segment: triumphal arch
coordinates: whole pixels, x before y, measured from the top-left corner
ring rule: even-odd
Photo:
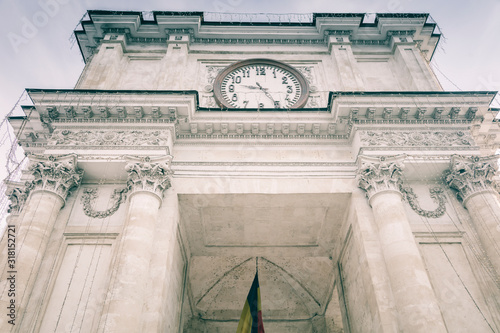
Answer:
[[[499,149],[500,128],[490,104],[496,93],[488,91],[443,91],[429,65],[440,38],[427,14],[377,14],[375,21],[366,22],[363,14],[312,14],[309,20],[266,20],[248,14],[241,20],[214,20],[200,12],[154,12],[146,19],[141,12],[90,11],[75,34],[86,65],[74,89],[28,89],[33,105],[23,106],[26,116],[9,118],[30,161],[19,181],[8,182],[11,204],[7,231],[2,239],[0,332],[234,332],[252,280],[258,267],[264,325],[268,332],[491,332],[500,330],[500,211],[495,150]]]

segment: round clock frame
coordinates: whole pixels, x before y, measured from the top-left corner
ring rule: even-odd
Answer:
[[[260,58],[248,59],[234,63],[227,67],[218,74],[214,81],[214,96],[216,101],[221,107],[231,109],[247,109],[246,104],[249,105],[248,109],[259,109],[263,108],[272,109],[294,109],[301,108],[306,104],[309,94],[309,86],[307,81],[299,71],[291,66],[275,60]],[[257,100],[249,101],[243,101],[244,107],[235,106],[236,102],[233,98],[238,98],[237,94],[246,89],[246,96],[254,96],[258,99],[260,98],[266,102],[267,106]],[[273,69],[269,77],[270,82],[266,82],[267,77],[260,83],[253,77],[261,76],[260,79],[269,73],[266,69]],[[229,83],[230,79],[234,80],[237,76],[239,72],[239,82]],[[287,93],[295,93],[295,97],[290,100]],[[256,84],[254,86],[242,84],[244,83]],[[286,94],[285,100],[281,97]],[[241,90],[236,92],[236,87]],[[258,71],[263,69],[263,73]],[[232,98],[229,94],[233,93]]]

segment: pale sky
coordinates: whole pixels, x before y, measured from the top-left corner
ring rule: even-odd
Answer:
[[[147,1],[115,0],[111,1],[95,0],[0,0],[0,37],[1,41],[0,64],[0,120],[10,111],[25,88],[73,88],[84,66],[77,44],[71,45],[70,39],[72,32],[86,11],[93,9],[146,11],[153,10],[225,12],[240,13],[298,13],[331,12],[379,13],[396,12],[429,13],[438,25],[443,35],[431,64],[445,90],[483,90],[500,91],[500,0],[464,0],[450,1],[428,0],[390,0],[384,1],[352,0],[348,1],[300,0],[273,1],[265,0],[233,0]],[[0,151],[3,160],[5,146],[10,144],[7,139]],[[2,125],[0,139],[6,129]],[[0,169],[0,176],[5,177]],[[493,105],[499,107],[499,103]]]

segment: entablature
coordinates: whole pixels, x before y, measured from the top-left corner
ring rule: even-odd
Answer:
[[[171,151],[175,141],[180,144],[241,143],[259,140],[259,144],[330,144],[340,147],[352,146],[354,150],[362,149],[376,151],[413,150],[446,151],[452,148],[467,151],[482,149],[495,149],[500,146],[499,123],[494,121],[497,111],[489,109],[489,105],[496,92],[330,92],[328,108],[276,109],[246,110],[199,107],[197,91],[108,91],[86,90],[46,90],[28,89],[29,94],[35,105],[23,108],[29,117],[14,117],[9,120],[18,134],[19,143],[27,151],[33,153],[75,151],[80,153],[123,154],[128,150],[147,151]]]

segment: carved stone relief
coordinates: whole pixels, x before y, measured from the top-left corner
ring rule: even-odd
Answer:
[[[476,193],[484,191],[495,191],[493,185],[493,178],[496,174],[498,157],[497,155],[482,158],[474,156],[470,157],[454,155],[450,162],[450,170],[446,171],[444,175],[445,182],[452,188],[458,191],[457,196],[460,200],[466,201],[468,197]]]
[[[435,210],[431,211],[422,209],[417,201],[418,198],[411,187],[402,185],[400,189],[410,206],[418,215],[423,216],[429,218],[438,218],[444,215],[446,211],[446,205],[445,207],[446,199],[443,189],[439,187],[435,187],[429,190],[431,198],[439,205]]]
[[[204,87],[202,95],[203,106],[207,107],[212,108],[217,106],[214,96],[213,91],[213,87],[214,81],[217,76],[226,66],[216,66],[210,65],[206,67],[206,84]]]
[[[362,145],[373,146],[420,146],[418,147],[425,146],[427,147],[432,146],[472,146],[474,142],[470,134],[462,131],[452,132],[426,131],[421,132],[405,131],[387,131],[383,132],[367,131],[359,131]]]
[[[30,182],[26,182],[23,187],[9,187],[5,193],[8,198],[10,202],[8,209],[8,213],[14,215],[19,214],[22,210],[31,190],[34,185]]]
[[[295,66],[296,69],[304,76],[308,83],[310,88],[309,98],[304,108],[316,108],[321,106],[322,104],[320,93],[316,86],[316,81],[314,73],[314,66]]]
[[[128,188],[119,189],[115,189],[113,194],[111,197],[114,202],[112,206],[106,210],[102,211],[97,211],[92,208],[92,204],[94,203],[97,198],[97,188],[85,188],[82,198],[84,209],[84,213],[88,216],[94,218],[98,218],[102,219],[112,215],[117,211],[120,206],[126,199],[126,195]]]
[[[402,173],[404,168],[403,161],[406,156],[403,155],[388,157],[371,157],[361,156],[360,159],[361,162],[358,171],[358,186],[366,191],[367,196],[369,200],[375,194],[382,191],[395,191],[401,193],[414,211],[420,215],[429,218],[437,218],[442,216],[446,211],[445,203],[446,201],[444,193],[442,189],[438,187],[430,189],[431,198],[438,203],[438,207],[432,211],[422,209],[417,201],[417,197],[412,188],[403,184]]]
[[[402,181],[402,173],[404,168],[403,161],[405,156],[398,156],[394,157],[382,157],[378,158],[372,157],[360,157],[361,163],[358,172],[358,186],[367,192],[366,193],[369,199],[375,194],[382,191],[395,191],[399,192]]]
[[[132,192],[138,191],[148,191],[153,193],[162,199],[164,191],[171,186],[170,177],[173,173],[170,167],[172,156],[166,156],[166,157],[153,161],[148,157],[142,158],[138,161],[130,161],[125,168],[128,174],[127,188]]]
[[[315,84],[313,73],[313,66],[294,66],[305,78],[308,82],[310,86],[311,85]]]
[[[43,157],[31,157],[32,162],[28,169],[32,174],[34,178],[32,185],[33,190],[41,190],[53,192],[65,200],[70,190],[74,187],[79,186],[83,175],[83,170],[78,170],[76,167],[76,156],[70,155],[71,156],[53,157],[55,156]]]
[[[111,130],[107,131],[101,130],[55,130],[52,135],[48,143],[54,145],[77,146],[168,146],[170,133],[168,130],[154,131],[143,130],[127,131],[115,131]]]

